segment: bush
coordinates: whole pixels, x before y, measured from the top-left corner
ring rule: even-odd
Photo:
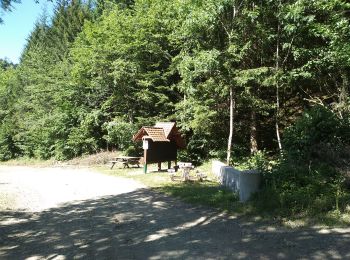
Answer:
[[[349,202],[342,199],[349,193],[344,184],[345,177],[342,167],[349,164],[348,148],[349,144],[348,132],[350,131],[349,124],[330,110],[323,107],[316,107],[304,113],[302,117],[296,121],[294,125],[287,129],[283,137],[284,151],[276,166],[269,170],[264,172],[264,186],[262,192],[255,198],[256,202],[272,207],[266,210],[278,210],[287,214],[295,214],[304,212],[313,214],[323,212],[327,212],[334,209],[339,210],[344,209]],[[271,200],[273,197],[273,202],[265,200]]]
[[[11,135],[8,135],[10,134],[0,132],[0,161],[4,161],[12,159],[16,156],[16,150],[18,150],[18,149],[15,144]]]
[[[236,168],[240,170],[248,170],[255,169],[261,171],[259,172],[264,172],[269,168],[269,164],[273,163],[273,161],[269,160],[268,156],[266,152],[267,151],[258,151],[249,157],[244,157],[239,159],[235,158],[232,158],[232,160],[231,164]]]
[[[325,107],[318,106],[305,112],[301,118],[292,126],[285,131],[283,139],[283,146],[285,154],[290,160],[294,160],[299,162],[308,163],[311,161],[327,162],[329,164],[333,165],[337,164],[336,159],[343,153],[350,141],[349,134],[350,127],[347,120],[338,118],[337,115]]]
[[[124,150],[134,145],[134,143],[132,140],[133,135],[137,130],[134,124],[126,122],[118,118],[117,118],[112,121],[107,123],[102,126],[106,129],[107,133],[107,135],[103,137],[106,139],[108,143],[115,145],[117,149],[122,150]]]
[[[315,213],[328,211],[339,206],[338,202],[341,197],[336,194],[344,189],[340,181],[342,178],[339,172],[336,171],[327,165],[320,165],[307,167],[293,164],[286,160],[285,160],[269,173],[265,175],[265,189],[274,194],[276,202],[274,206],[278,205],[278,208],[289,213],[295,214],[302,212]]]
[[[143,151],[141,145],[133,144],[135,145],[130,146],[125,150],[124,150],[123,154],[126,156],[135,156],[133,157],[143,156],[142,151]]]
[[[14,138],[13,134],[9,126],[5,123],[3,123],[0,127],[0,161],[4,161],[12,159],[22,154],[21,153],[19,146],[18,148],[18,144]]]

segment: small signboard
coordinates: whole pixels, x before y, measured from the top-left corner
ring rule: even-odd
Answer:
[[[148,150],[149,148],[149,143],[147,139],[144,139],[143,142],[143,148],[144,150]]]

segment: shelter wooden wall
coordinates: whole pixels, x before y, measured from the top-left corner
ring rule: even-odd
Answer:
[[[154,142],[151,140],[149,140],[149,149],[145,150],[145,162],[148,163],[154,163],[170,161],[176,161],[177,157],[177,147],[175,142],[174,141],[168,142]]]

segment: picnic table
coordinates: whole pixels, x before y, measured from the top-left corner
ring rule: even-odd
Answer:
[[[179,162],[178,165],[180,169],[182,169],[183,172],[182,177],[184,181],[186,181],[190,179],[190,171],[195,168],[194,167],[192,164],[193,163],[187,162]]]
[[[116,163],[122,163],[125,169],[126,168],[130,168],[130,165],[137,165],[137,167],[140,167],[140,161],[141,157],[122,156],[121,156],[117,156],[119,157],[115,157],[114,160],[113,160],[109,162],[113,164],[112,165],[110,169],[114,169],[113,168]]]
[[[203,173],[198,170],[195,170],[195,167],[189,162],[179,162],[177,166],[174,168],[168,169],[168,171],[170,175],[170,179],[173,181],[180,181],[178,180],[185,181],[194,181],[198,180],[199,181],[203,181],[207,179],[207,175]],[[176,176],[176,167],[181,170],[181,176]],[[191,174],[191,170],[193,172],[194,169],[195,171],[195,175]]]

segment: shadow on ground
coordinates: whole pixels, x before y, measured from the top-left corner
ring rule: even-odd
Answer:
[[[134,192],[113,196],[108,196],[93,200],[81,201],[62,205],[60,207],[36,213],[0,211],[0,259],[24,259],[28,257],[50,259],[165,259],[169,258],[186,259],[196,259],[273,258],[350,258],[350,232],[342,232],[313,229],[286,230],[262,223],[258,224],[249,222],[239,219],[230,218],[211,209],[192,206],[146,189],[142,189]]]

